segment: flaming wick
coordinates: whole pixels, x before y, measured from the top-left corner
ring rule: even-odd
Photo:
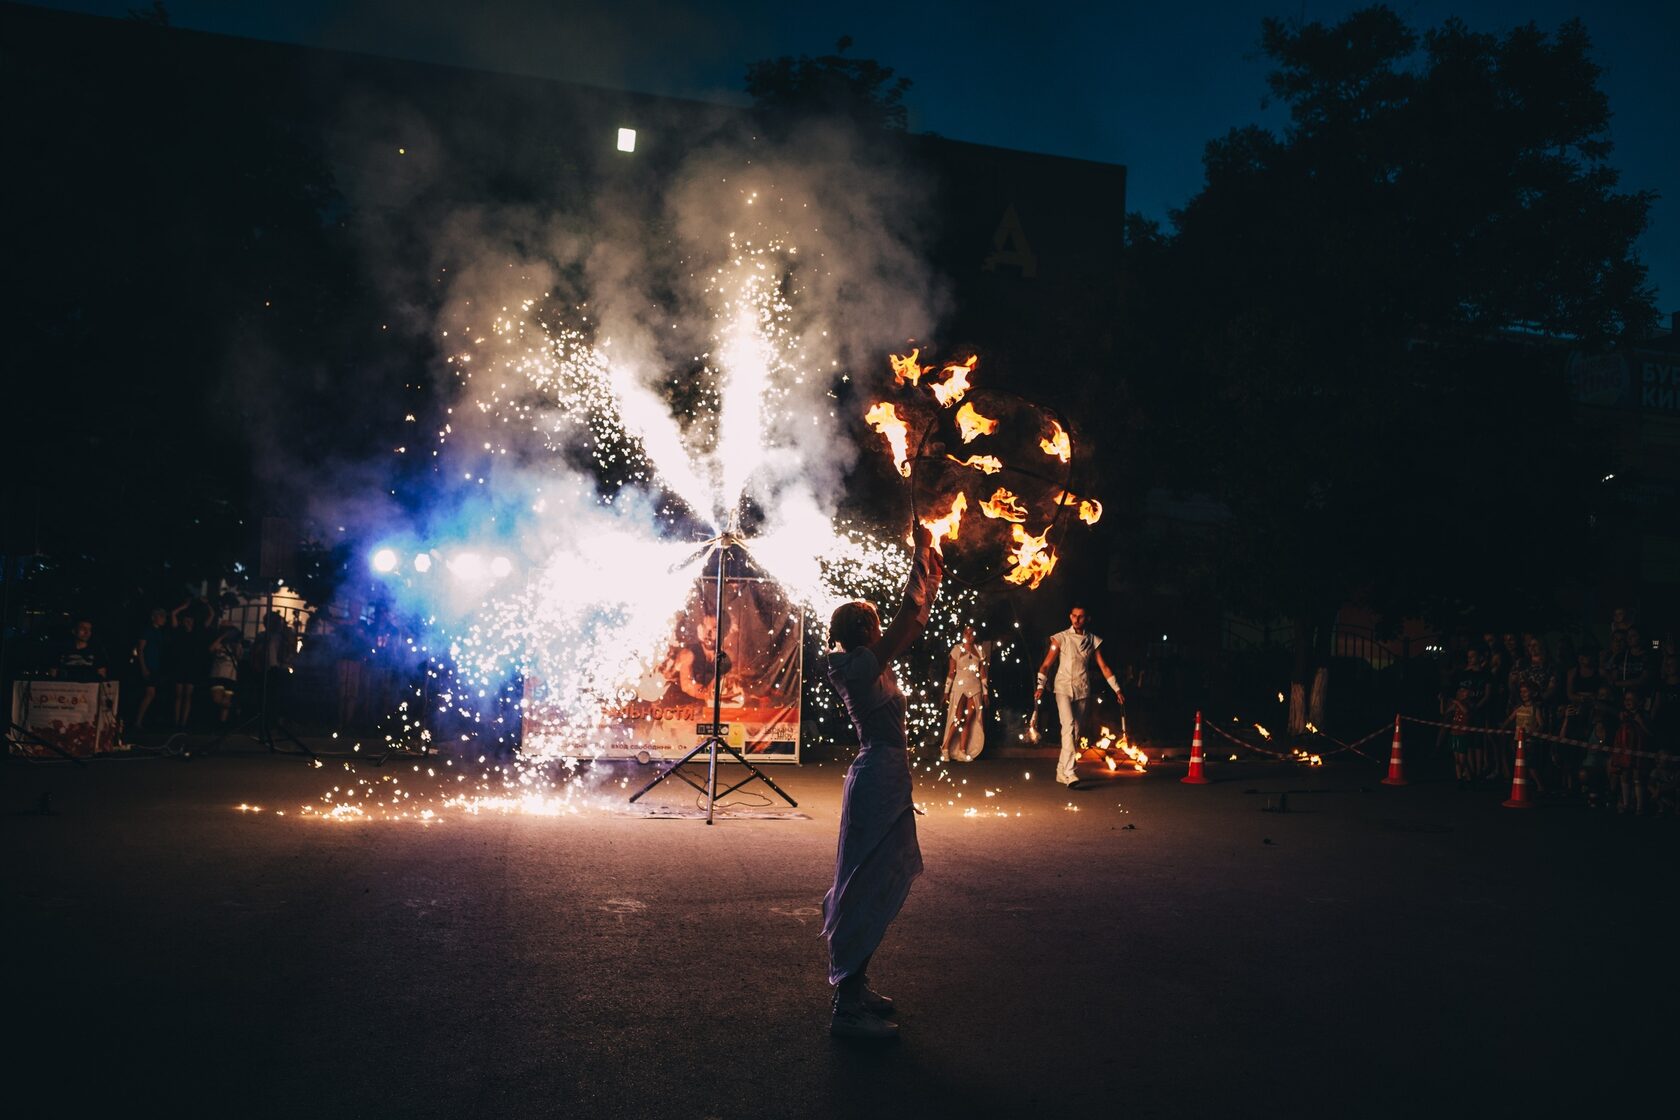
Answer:
[[[1066,463],[1071,459],[1071,442],[1068,434],[1057,421],[1051,420],[1052,431],[1050,436],[1039,441],[1041,448],[1046,454],[1057,458]]]
[[[959,465],[976,469],[988,474],[995,474],[1001,471],[1003,465],[1000,458],[993,456],[974,455],[965,460],[959,459],[953,455],[947,455],[947,459]]]
[[[969,443],[979,436],[993,434],[998,426],[998,420],[980,415],[971,402],[963,405],[957,414],[956,418],[961,434],[962,442]]]
[[[960,491],[955,496],[949,509],[942,517],[931,519],[922,519],[919,523],[930,531],[933,549],[942,555],[942,540],[947,539],[953,541],[957,540],[960,523],[968,504],[966,494]]]
[[[870,408],[864,418],[871,427],[887,439],[893,455],[895,466],[902,477],[910,477],[911,471],[908,460],[908,428],[906,423],[897,416],[896,410],[891,402],[879,402]]]
[[[931,386],[935,398],[942,407],[948,407],[960,400],[970,388],[968,376],[976,367],[978,359],[974,354],[964,362],[949,364],[943,368],[948,377],[946,381]]]

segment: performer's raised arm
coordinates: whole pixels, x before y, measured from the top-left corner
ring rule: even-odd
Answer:
[[[925,527],[918,525],[915,531],[915,558],[901,600],[901,604],[892,621],[879,637],[868,643],[879,664],[885,666],[904,652],[926,626],[942,579],[943,563],[941,554],[932,548],[931,534]]]

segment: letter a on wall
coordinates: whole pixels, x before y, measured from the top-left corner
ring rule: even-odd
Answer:
[[[992,237],[992,251],[986,258],[982,266],[984,271],[994,271],[1001,266],[1020,268],[1023,278],[1036,277],[1037,267],[1036,257],[1029,244],[1015,207],[1011,203],[1006,209]]]

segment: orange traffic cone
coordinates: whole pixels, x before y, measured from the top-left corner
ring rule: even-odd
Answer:
[[[1403,786],[1408,784],[1403,774],[1401,738],[1401,718],[1397,713],[1395,721],[1388,774],[1380,783],[1393,786]]]
[[[1188,772],[1181,782],[1191,784],[1209,784],[1209,779],[1205,776],[1202,740],[1202,714],[1199,710],[1196,715]]]
[[[1513,781],[1510,797],[1502,803],[1504,807],[1515,808],[1531,808],[1535,807],[1529,793],[1529,781],[1526,771],[1523,729],[1518,728],[1516,732],[1515,755],[1513,770]]]

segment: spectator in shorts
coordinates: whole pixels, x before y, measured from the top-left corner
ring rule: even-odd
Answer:
[[[210,699],[218,711],[218,722],[226,724],[232,714],[237,692],[238,668],[242,650],[242,637],[237,627],[223,626],[208,646],[208,679]]]
[[[1465,666],[1450,678],[1448,696],[1456,696],[1461,688],[1467,692],[1466,701],[1469,711],[1468,722],[1471,727],[1492,725],[1492,680],[1484,664],[1484,653],[1479,647],[1471,646],[1465,653]],[[1479,732],[1469,732],[1467,747],[1468,760],[1473,778],[1479,778],[1487,773],[1489,765],[1485,734]]]
[[[164,682],[163,671],[165,654],[169,640],[168,614],[162,607],[154,607],[150,613],[148,628],[142,632],[136,647],[136,660],[140,675],[141,695],[135,717],[135,728],[143,731],[146,717],[160,687]]]
[[[1598,690],[1603,681],[1595,655],[1590,652],[1579,652],[1567,674],[1558,733],[1561,738],[1580,741],[1588,740],[1592,732]],[[1552,759],[1561,783],[1566,793],[1578,790],[1578,777],[1584,762],[1583,748],[1571,743],[1553,743]]]
[[[203,635],[198,629],[197,613],[189,611],[192,601],[188,600],[170,612],[172,630],[165,656],[165,675],[174,685],[174,727],[185,731],[190,720],[194,693],[197,685],[208,673],[207,648]]]

